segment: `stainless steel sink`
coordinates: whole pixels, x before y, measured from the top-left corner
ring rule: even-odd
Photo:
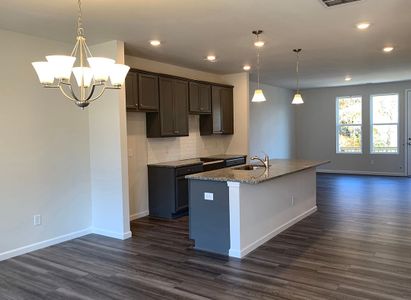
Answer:
[[[248,164],[246,165],[245,165],[233,168],[233,170],[240,170],[249,171],[263,169],[266,167],[262,165],[258,165]]]

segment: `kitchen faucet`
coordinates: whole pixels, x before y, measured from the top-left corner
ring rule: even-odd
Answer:
[[[261,162],[264,166],[267,171],[269,168],[269,164],[270,160],[268,155],[267,154],[263,152],[264,154],[264,160],[258,157],[259,156],[254,156],[249,160],[257,160]]]

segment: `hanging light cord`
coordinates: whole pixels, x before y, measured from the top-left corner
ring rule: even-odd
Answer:
[[[297,93],[299,93],[299,51],[297,51],[296,54],[297,59],[296,66],[297,87]]]
[[[260,54],[258,49],[257,52],[257,89],[260,89]]]

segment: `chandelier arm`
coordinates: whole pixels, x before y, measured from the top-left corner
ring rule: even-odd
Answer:
[[[63,88],[63,85],[59,85],[59,88],[63,95],[70,100],[74,102],[75,102],[79,101],[73,91],[71,87],[71,85],[69,85],[71,93],[72,96],[71,96],[68,94],[66,92]],[[68,84],[63,84],[66,85]]]
[[[93,84],[89,94],[87,98],[86,97],[85,101],[89,101],[92,97],[94,93],[96,85],[94,84]]]
[[[98,99],[102,96],[106,89],[106,85],[105,87],[104,85],[101,91],[96,97],[92,98],[89,100],[87,101],[90,103],[91,103]]]

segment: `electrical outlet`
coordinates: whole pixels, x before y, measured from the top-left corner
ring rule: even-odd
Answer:
[[[292,196],[291,199],[291,206],[294,206],[294,202],[295,202],[294,196]]]
[[[34,215],[33,218],[33,222],[34,226],[40,226],[42,222],[41,215]]]
[[[213,200],[213,193],[205,192],[204,195],[204,200],[214,201]]]

